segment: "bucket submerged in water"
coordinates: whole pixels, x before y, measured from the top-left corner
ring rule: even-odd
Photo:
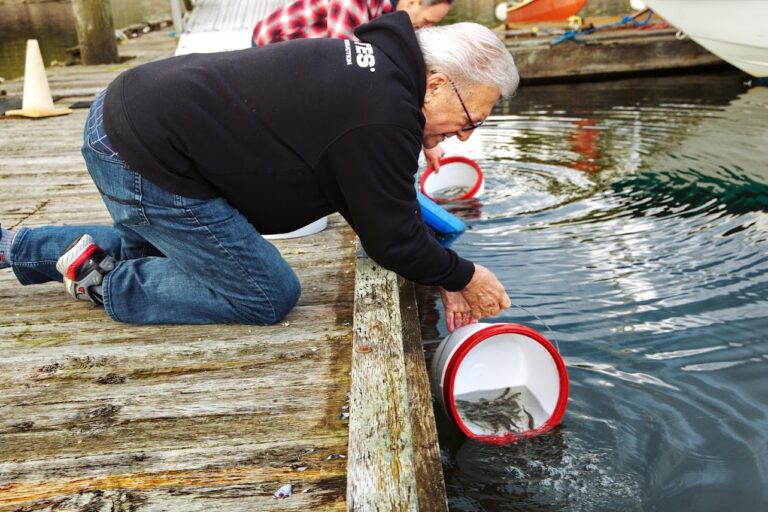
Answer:
[[[550,430],[560,422],[565,411],[568,397],[568,377],[564,362],[555,347],[542,335],[529,327],[512,323],[494,324],[476,323],[457,329],[440,343],[432,361],[432,374],[436,397],[454,424],[468,437],[484,442],[502,444],[515,441],[523,437],[531,437]]]
[[[484,190],[484,180],[482,171],[476,162],[468,158],[460,156],[446,157],[440,160],[440,167],[437,172],[431,167],[427,168],[420,178],[420,187],[423,194],[434,201],[439,202],[465,200],[480,196]]]

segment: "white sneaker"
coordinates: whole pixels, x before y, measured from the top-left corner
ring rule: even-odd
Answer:
[[[103,303],[101,295],[93,291],[94,287],[101,285],[104,275],[115,268],[115,259],[109,255],[95,243],[90,235],[85,234],[74,240],[57,261],[56,268],[62,275],[65,289],[69,295],[78,300],[89,301],[99,304]]]

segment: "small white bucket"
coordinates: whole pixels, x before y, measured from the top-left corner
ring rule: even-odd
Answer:
[[[440,160],[440,168],[436,172],[432,167],[428,167],[420,178],[420,187],[423,194],[434,201],[441,202],[465,200],[480,196],[484,190],[484,179],[482,171],[476,162],[468,158],[460,156],[454,156]]]
[[[317,220],[296,230],[290,232],[265,235],[262,236],[267,239],[283,239],[294,238],[311,235],[319,232],[323,230],[327,227],[327,217],[325,216]]]
[[[511,323],[493,324],[475,323],[457,329],[440,343],[432,361],[431,373],[436,396],[441,406],[453,422],[466,436],[484,442],[499,444],[514,442],[522,437],[531,437],[549,430],[560,423],[566,407],[568,396],[568,376],[564,362],[555,347],[542,335],[529,327]]]

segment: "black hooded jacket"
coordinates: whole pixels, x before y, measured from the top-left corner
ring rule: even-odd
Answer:
[[[414,184],[425,121],[421,110],[426,88],[426,66],[407,14],[398,11],[357,28],[359,42],[331,39],[306,39],[230,52],[179,56],[142,65],[120,75],[109,87],[104,107],[104,123],[109,140],[129,166],[149,180],[171,192],[192,198],[224,197],[247,218],[261,234],[292,231],[334,211],[340,212],[356,231],[368,255],[379,264],[415,282],[460,290],[471,280],[474,270],[473,264],[438,244],[422,221]]]

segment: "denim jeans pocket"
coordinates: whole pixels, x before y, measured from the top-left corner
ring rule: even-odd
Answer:
[[[85,139],[87,148],[92,152],[95,157],[105,161],[115,163],[127,168],[130,168],[128,166],[119,154],[113,150],[109,144],[105,144],[102,139],[93,140],[93,134],[87,134]]]
[[[127,168],[119,158],[105,156],[87,145],[83,149],[83,154],[90,174],[105,203],[114,223],[129,226],[141,226],[149,224],[142,202],[142,180],[140,175],[136,172]]]
[[[85,143],[94,153],[100,157],[111,161],[122,162],[125,167],[128,167],[114,148],[108,138],[104,124],[103,113],[103,107],[106,90],[100,93],[96,98],[93,103],[87,117],[84,129],[84,139]]]

